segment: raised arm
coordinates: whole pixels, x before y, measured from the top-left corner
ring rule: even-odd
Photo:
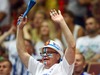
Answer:
[[[23,28],[27,22],[27,17],[24,18],[20,16],[18,20],[20,20],[20,23],[17,27],[17,49],[19,56],[21,60],[28,69],[28,63],[30,56],[27,52],[25,47],[24,36],[23,32]]]
[[[17,28],[13,26],[9,29],[10,30],[4,33],[4,34],[0,36],[0,44],[2,44],[2,43],[6,38],[7,37],[12,34],[13,34],[15,29]]]
[[[68,44],[68,47],[65,52],[65,57],[69,64],[73,64],[75,57],[75,41],[73,36],[66,23],[64,20],[63,15],[62,17],[61,13],[59,9],[58,12],[55,10],[51,10],[50,14],[53,21],[59,24],[64,34]]]

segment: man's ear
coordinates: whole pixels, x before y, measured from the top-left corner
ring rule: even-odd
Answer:
[[[56,56],[58,61],[60,58],[60,54],[56,54],[58,55]]]

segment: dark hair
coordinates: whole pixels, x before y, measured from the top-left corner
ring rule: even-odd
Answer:
[[[95,22],[99,24],[99,21],[93,16],[89,16],[91,17],[87,17],[86,20],[91,19],[89,18],[93,18],[95,21]]]
[[[34,46],[33,42],[31,40],[27,39],[24,38],[24,40],[28,42],[33,46]]]
[[[5,48],[1,46],[0,47],[0,52],[4,54],[6,53],[6,48]]]
[[[11,61],[3,57],[0,57],[0,63],[4,62],[8,62],[10,66],[10,68],[12,68],[12,64]]]
[[[70,10],[64,9],[63,14],[68,14],[70,17],[74,19],[75,17],[75,16]]]

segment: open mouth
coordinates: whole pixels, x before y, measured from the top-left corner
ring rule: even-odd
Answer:
[[[43,57],[43,60],[49,60],[49,58],[47,57]]]

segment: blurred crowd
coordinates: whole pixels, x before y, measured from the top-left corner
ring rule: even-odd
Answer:
[[[73,34],[74,38],[76,41],[76,48],[75,63],[75,67],[73,75],[96,75],[95,72],[90,73],[92,74],[87,73],[88,64],[92,62],[100,63],[100,0],[36,0],[37,2],[35,6],[31,9],[27,16],[28,18],[28,22],[23,31],[24,31],[24,36],[26,48],[29,54],[31,55],[37,60],[41,62],[41,56],[39,48],[43,46],[46,41],[51,39],[59,43],[59,44],[63,49],[64,51],[67,46],[67,43],[63,33],[62,33],[61,29],[59,25],[55,23],[50,19],[49,12],[52,9],[61,10],[61,11],[66,22],[70,30]],[[18,55],[16,45],[16,36],[17,20],[20,15],[23,14],[27,7],[29,0],[0,0],[0,75],[31,75],[22,63]],[[84,74],[81,73],[85,72],[84,73]]]

